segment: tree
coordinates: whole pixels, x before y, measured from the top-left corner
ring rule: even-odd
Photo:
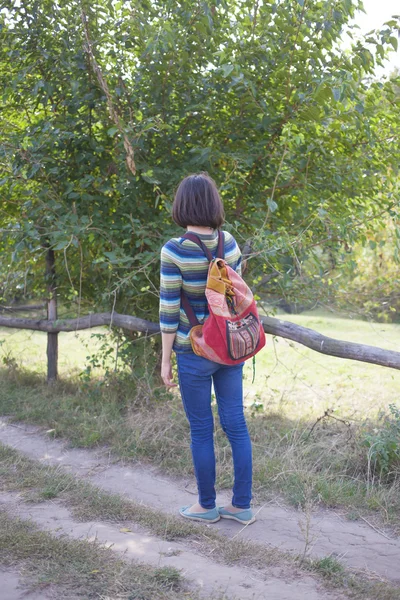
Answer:
[[[65,307],[76,313],[76,302],[101,310],[111,308],[153,320],[157,312],[158,253],[163,242],[177,232],[168,217],[175,186],[186,173],[206,169],[219,183],[227,211],[228,226],[242,242],[251,241],[250,279],[255,283],[266,274],[275,274],[268,282],[268,291],[297,298],[309,294],[311,280],[316,294],[326,294],[329,272],[347,258],[353,244],[364,237],[379,220],[397,218],[399,99],[392,82],[373,79],[375,65],[381,63],[388,48],[397,46],[395,18],[344,53],[337,45],[350,20],[361,3],[350,0],[261,2],[244,0],[157,2],[138,0],[122,2],[64,0],[60,5],[47,0],[3,1],[0,24],[0,79],[2,90],[0,149],[2,172],[1,246],[2,258],[1,277],[8,282],[4,295],[10,297],[21,284],[34,297],[45,293],[44,262],[49,248],[54,249],[58,292]]]

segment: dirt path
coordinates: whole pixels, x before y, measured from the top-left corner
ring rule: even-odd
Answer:
[[[169,479],[152,468],[116,463],[104,450],[100,452],[67,448],[66,443],[50,439],[36,427],[10,424],[4,419],[0,419],[0,441],[34,458],[51,465],[63,465],[69,472],[86,478],[103,489],[122,494],[153,507],[175,514],[178,506],[192,503],[196,497],[193,485],[188,490],[187,481]],[[388,538],[387,533],[378,531],[363,523],[349,521],[330,511],[318,511],[311,515],[311,555],[320,557],[332,555],[339,557],[347,566],[374,573],[395,582],[400,582],[400,538]],[[298,553],[304,551],[305,539],[301,530],[305,517],[301,512],[272,504],[268,504],[259,509],[257,523],[240,532],[241,537],[264,543],[277,548]],[[233,522],[222,520],[214,526],[229,537],[238,534],[240,526]],[[226,492],[219,497],[220,502],[226,501],[228,497]],[[239,596],[243,598],[253,598],[242,591]],[[177,567],[187,569],[188,565],[173,564]],[[302,598],[291,593],[290,598]],[[308,600],[314,596],[307,594]],[[279,599],[287,597],[276,595]]]
[[[47,502],[38,504],[27,504],[19,500],[17,494],[0,493],[0,505],[18,517],[31,519],[40,527],[57,535],[65,535],[79,539],[96,539],[118,552],[123,553],[125,559],[133,559],[159,568],[167,566],[182,570],[184,576],[193,584],[193,588],[201,591],[201,595],[207,599],[221,593],[231,600],[265,600],[267,590],[270,597],[278,600],[338,600],[337,595],[324,592],[311,577],[299,577],[282,567],[272,568],[268,574],[254,569],[223,565],[191,551],[185,543],[167,541],[148,534],[133,523],[129,528],[125,522],[123,527],[132,531],[122,533],[118,525],[98,521],[80,522],[75,521],[67,507],[58,501]]]
[[[16,570],[8,569],[0,569],[1,600],[50,600],[50,596],[44,592],[31,592],[27,591],[27,588],[19,574]]]

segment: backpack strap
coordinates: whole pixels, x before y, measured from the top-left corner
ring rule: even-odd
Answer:
[[[191,327],[193,327],[200,324],[192,307],[186,294],[182,287],[181,292],[181,304],[184,310],[189,321]]]
[[[200,324],[186,294],[182,287],[181,292],[181,304],[188,318],[191,328]],[[203,251],[210,263],[213,259],[211,252],[199,237],[194,232],[187,232],[182,236],[184,239],[188,239],[198,245]],[[225,238],[223,232],[218,231],[218,244],[216,254],[216,258],[224,258],[225,254]]]
[[[218,238],[219,236],[218,243],[216,257],[223,259],[225,258],[225,237],[223,232],[222,231],[218,231]]]
[[[205,245],[201,239],[194,233],[190,232],[186,232],[182,237],[191,241],[201,248],[200,249],[204,252],[204,253],[209,261],[213,260],[213,257],[210,251]]]

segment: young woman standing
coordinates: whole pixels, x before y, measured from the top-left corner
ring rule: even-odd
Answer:
[[[252,479],[252,449],[243,410],[242,364],[231,366],[221,365],[193,353],[189,335],[191,327],[187,316],[181,305],[181,290],[183,289],[200,323],[204,322],[208,314],[205,291],[209,262],[201,248],[193,241],[181,237],[169,240],[163,247],[161,253],[160,302],[160,325],[162,336],[162,360],[161,375],[166,387],[176,387],[172,377],[171,356],[173,349],[176,354],[179,384],[184,409],[190,426],[192,455],[199,496],[199,503],[179,509],[182,517],[210,523],[218,521],[222,517],[236,520],[244,524],[253,523],[254,517],[250,507]],[[205,173],[187,176],[178,187],[173,204],[172,217],[176,224],[197,235],[214,257],[218,247],[218,231],[224,223],[224,209],[215,182]],[[211,400],[212,382],[217,402],[220,423],[231,444],[234,469],[234,481],[232,503],[223,507],[216,508],[215,476],[214,427]],[[241,252],[233,236],[227,232],[223,232],[225,244],[225,261],[240,274],[241,270]]]

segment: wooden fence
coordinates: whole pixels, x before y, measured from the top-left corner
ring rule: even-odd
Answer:
[[[57,378],[57,337],[60,332],[71,332],[101,326],[112,326],[147,334],[159,334],[159,324],[132,316],[106,312],[91,314],[72,319],[32,319],[0,316],[0,326],[21,329],[33,330],[47,332],[48,336],[47,359],[48,372],[47,373],[49,383]],[[370,363],[395,369],[400,369],[400,352],[393,351],[367,345],[339,340],[328,337],[308,328],[276,318],[264,316],[262,320],[265,332],[271,335],[285,338],[299,343],[317,352],[327,355]]]

